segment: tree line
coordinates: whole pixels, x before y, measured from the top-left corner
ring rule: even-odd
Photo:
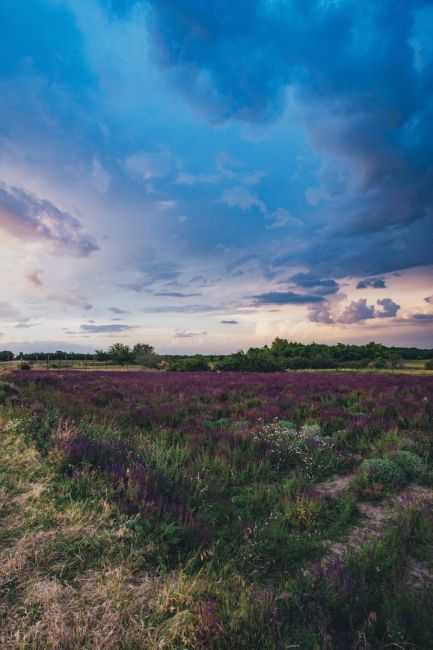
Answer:
[[[92,354],[78,353],[61,351],[51,352],[19,353],[16,357],[12,351],[0,351],[0,361],[10,361],[17,359],[26,362],[45,360],[52,362],[67,360],[103,362],[107,365],[135,365],[149,368],[166,369],[176,371],[208,371],[212,370],[251,371],[278,371],[302,369],[363,368],[398,368],[407,360],[426,360],[426,367],[433,368],[433,349],[422,349],[414,347],[388,347],[382,344],[371,342],[365,345],[352,345],[340,343],[331,345],[313,343],[307,344],[292,342],[282,338],[276,338],[271,345],[225,355],[165,355],[157,354],[153,346],[146,343],[138,343],[132,346],[121,343],[115,343],[106,350],[98,349]]]

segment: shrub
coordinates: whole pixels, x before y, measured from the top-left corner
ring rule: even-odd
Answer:
[[[427,475],[428,469],[423,459],[417,454],[413,452],[404,450],[399,450],[390,455],[390,459],[400,467],[406,474],[409,480],[423,480]]]
[[[360,467],[358,476],[354,479],[353,483],[356,488],[366,491],[371,497],[383,491],[383,489],[395,488],[403,484],[406,480],[406,473],[397,463],[387,458],[371,458],[363,461]]]
[[[262,429],[254,435],[254,439],[259,449],[264,452],[274,467],[279,470],[297,466],[307,481],[323,476],[336,469],[340,462],[340,455],[335,448],[331,438],[320,435],[320,426],[316,424],[306,424],[299,431],[295,428],[292,422],[275,419],[273,422],[263,425]]]

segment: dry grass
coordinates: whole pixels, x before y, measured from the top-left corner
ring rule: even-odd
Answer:
[[[28,582],[25,598],[27,617],[22,618],[19,632],[3,639],[4,647],[16,648],[17,637],[22,648],[30,647],[59,649],[104,648],[109,650],[124,647],[133,647],[152,648],[151,632],[143,622],[155,597],[158,586],[156,580],[146,575],[133,579],[130,571],[125,567],[117,567],[102,574],[92,571],[83,575],[77,587],[61,583],[56,578],[36,577]],[[32,622],[31,611],[39,611],[38,621]]]
[[[114,508],[102,500],[98,510],[86,508],[86,504],[70,502],[59,508],[50,485],[52,478],[50,462],[44,458],[15,431],[11,433],[3,426],[0,460],[4,473],[5,484],[0,487],[0,532],[5,542],[0,553],[0,646],[2,650],[53,649],[65,650],[139,648],[151,650],[158,648],[196,648],[195,627],[201,616],[200,594],[209,590],[209,582],[199,576],[191,579],[181,572],[171,572],[163,579],[149,572],[136,569],[138,551],[133,549],[127,559],[116,556],[111,547],[123,543],[129,531],[118,523]],[[67,559],[71,548],[75,549],[79,560],[81,544],[98,539],[104,548],[111,549],[109,558],[97,557],[96,568],[80,570],[72,581],[61,578],[67,569]],[[68,435],[72,424],[63,419],[54,435],[58,439]]]

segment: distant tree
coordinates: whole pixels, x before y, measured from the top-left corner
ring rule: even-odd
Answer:
[[[101,349],[97,349],[96,351],[95,349],[95,354],[94,356],[95,360],[100,361],[105,361],[109,359],[109,353]]]
[[[134,356],[147,356],[155,353],[154,347],[148,344],[142,343],[136,343],[133,348],[133,352]]]
[[[158,363],[159,359],[155,353],[154,347],[148,344],[142,343],[138,343],[134,345],[132,352],[133,359],[136,364],[149,367],[156,367]]]
[[[432,370],[433,370],[433,359],[429,359],[431,360],[426,361],[425,365],[425,369]]]
[[[129,362],[133,359],[130,347],[128,345],[120,343],[115,343],[109,347],[108,352],[108,358],[114,363],[122,365]]]
[[[389,367],[393,369],[402,367],[402,359],[399,354],[393,353],[389,355],[388,362]]]
[[[14,353],[10,351],[4,350],[5,351],[0,351],[0,361],[10,361],[14,359]]]

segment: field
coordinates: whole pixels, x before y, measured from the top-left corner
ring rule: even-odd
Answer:
[[[166,373],[31,369],[8,371],[0,383],[0,531],[2,542],[0,573],[0,648],[131,649],[185,648],[306,649],[433,648],[433,376],[392,373]]]
[[[54,360],[40,359],[30,361],[31,369],[39,371],[52,370],[56,371],[60,370],[64,371],[69,370],[94,371],[114,371],[118,372],[133,371],[150,371],[150,369],[133,363],[125,363],[124,365],[114,364],[108,361],[98,361],[93,359],[83,360],[76,360],[68,359]],[[367,367],[354,369],[349,367],[331,368],[307,370],[310,372],[324,372],[326,373],[347,372],[359,374],[389,374],[391,371],[399,374],[406,374],[425,375],[433,377],[433,370],[426,368],[426,363],[430,360],[426,359],[419,360],[415,359],[400,360],[397,368],[391,370],[388,368],[375,368]],[[11,361],[0,361],[0,372],[19,370],[22,362],[18,358]],[[286,372],[299,372],[294,370],[286,370]]]

